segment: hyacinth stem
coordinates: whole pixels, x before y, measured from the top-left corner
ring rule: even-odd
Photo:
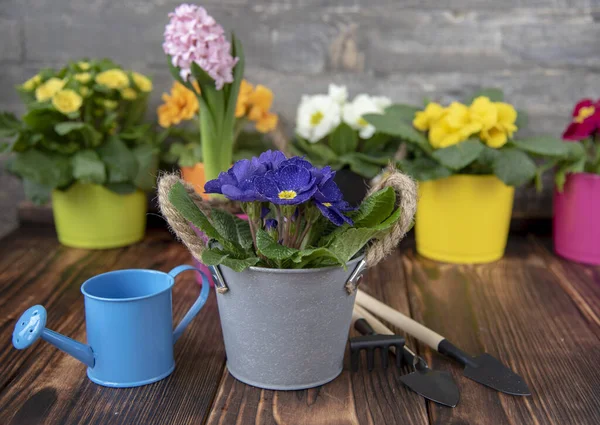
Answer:
[[[220,172],[226,171],[231,165],[233,156],[232,148],[233,144],[233,128],[225,128],[213,120],[211,111],[208,107],[207,103],[202,100],[200,102],[200,124],[201,142],[205,176],[206,181],[212,180],[217,178]]]

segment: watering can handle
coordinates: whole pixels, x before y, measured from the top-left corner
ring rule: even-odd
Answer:
[[[168,274],[175,279],[178,274],[185,271],[192,270],[199,272],[202,278],[202,288],[200,294],[197,299],[181,321],[176,327],[173,333],[173,344],[177,341],[185,329],[202,308],[206,302],[208,298],[210,285],[206,276],[202,271],[194,267],[187,265],[181,265],[171,270]]]

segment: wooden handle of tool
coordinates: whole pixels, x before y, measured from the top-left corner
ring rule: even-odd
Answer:
[[[387,321],[426,344],[437,351],[439,343],[445,338],[410,318],[388,306],[380,301],[363,292],[358,289],[356,299],[356,303],[360,306],[377,316]],[[374,323],[372,325],[376,330]]]

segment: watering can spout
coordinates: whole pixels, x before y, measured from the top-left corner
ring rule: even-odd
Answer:
[[[36,340],[40,338],[48,342],[87,365],[88,367],[93,368],[95,364],[94,354],[92,350],[89,346],[74,340],[56,332],[46,328],[47,313],[44,307],[40,305],[36,305],[26,310],[16,323],[12,340],[14,347],[18,349],[24,349],[33,344]]]

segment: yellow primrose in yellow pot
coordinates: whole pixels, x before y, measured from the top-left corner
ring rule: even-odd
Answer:
[[[421,255],[439,261],[455,263],[484,263],[498,260],[504,255],[512,211],[515,187],[535,181],[540,188],[542,174],[561,158],[566,158],[573,154],[568,147],[558,139],[540,136],[524,139],[514,137],[527,118],[509,103],[504,102],[502,91],[494,89],[486,89],[477,93],[465,103],[456,101],[445,106],[431,101],[422,108],[405,105],[393,105],[387,108],[384,115],[369,115],[364,118],[380,132],[401,138],[406,146],[406,155],[396,163],[399,168],[419,181],[419,199],[415,225],[417,249]]]
[[[138,241],[144,237],[147,200],[144,192],[153,189],[158,162],[159,139],[149,125],[142,122],[152,85],[150,78],[141,74],[124,70],[110,60],[84,60],[70,63],[60,70],[44,69],[17,87],[26,107],[26,113],[19,119],[12,113],[0,113],[0,151],[11,153],[8,170],[22,179],[27,198],[39,205],[52,199],[56,229],[60,242],[68,246],[83,248],[109,248],[127,245]]]

